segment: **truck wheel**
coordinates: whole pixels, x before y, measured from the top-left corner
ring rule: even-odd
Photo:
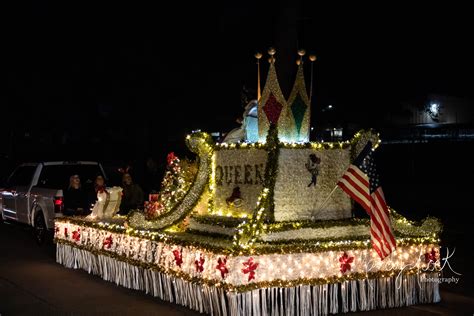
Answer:
[[[38,211],[35,215],[34,220],[34,237],[38,245],[43,245],[45,241],[47,232],[47,229],[44,217],[42,211]]]

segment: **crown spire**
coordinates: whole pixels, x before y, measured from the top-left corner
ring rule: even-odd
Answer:
[[[288,106],[290,113],[291,120],[293,124],[289,135],[292,141],[301,142],[309,142],[310,122],[310,117],[311,113],[310,108],[310,103],[305,85],[303,63],[303,57],[306,53],[304,49],[300,49],[298,52],[299,58],[297,61],[298,68],[294,85],[288,100]]]
[[[310,88],[309,99],[310,103],[312,103],[313,85],[313,75],[314,63],[316,60],[317,59],[316,55],[312,54],[309,57],[309,58],[311,62],[311,71],[310,84]]]
[[[262,58],[262,54],[259,52],[258,51],[255,55],[255,57],[257,60],[257,101],[259,101],[261,97],[261,87],[260,70],[260,59]]]

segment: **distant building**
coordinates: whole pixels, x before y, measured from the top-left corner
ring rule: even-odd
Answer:
[[[472,124],[474,121],[474,110],[468,99],[437,95],[429,95],[424,101],[412,102],[403,104],[395,111],[391,111],[386,118],[390,126],[423,125],[429,124],[433,126],[444,124]]]
[[[384,128],[380,130],[386,143],[426,142],[442,140],[455,141],[470,141],[474,140],[474,109],[468,99],[437,95],[430,95],[424,100],[420,100],[402,104],[397,108],[389,112],[385,118]]]

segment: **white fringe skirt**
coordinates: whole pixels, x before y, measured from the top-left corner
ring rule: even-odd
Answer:
[[[436,277],[438,273],[423,273],[401,276],[401,280],[394,277],[354,280],[337,283],[318,285],[305,285],[283,288],[274,287],[270,288],[261,288],[241,293],[227,291],[221,287],[210,286],[203,284],[190,282],[153,269],[147,269],[124,262],[111,257],[93,253],[58,242],[56,256],[57,262],[69,268],[81,269],[127,288],[144,291],[163,300],[179,304],[200,312],[212,315],[279,316],[308,315],[322,315],[398,307],[424,303],[440,302],[439,284],[435,282],[421,282],[425,278]]]

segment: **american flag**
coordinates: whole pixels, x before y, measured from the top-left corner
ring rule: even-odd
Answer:
[[[390,254],[396,247],[396,243],[390,221],[388,207],[386,203],[373,156],[372,143],[369,141],[362,151],[354,161],[339,181],[337,185],[362,206],[370,216],[370,226],[372,246],[382,260]]]

